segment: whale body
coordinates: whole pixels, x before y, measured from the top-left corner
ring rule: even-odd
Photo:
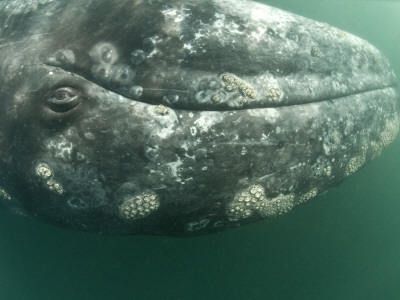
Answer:
[[[67,228],[112,234],[161,234],[187,236],[213,232],[265,219],[277,218],[341,182],[379,154],[395,137],[399,128],[399,95],[396,77],[387,60],[376,48],[356,36],[322,23],[258,3],[244,0],[86,0],[7,0],[0,3],[0,206],[20,215],[37,218]]]

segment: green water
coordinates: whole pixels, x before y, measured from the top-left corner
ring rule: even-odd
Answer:
[[[70,231],[0,212],[0,299],[214,299],[400,299],[400,139],[398,139],[382,155],[338,187],[319,197],[315,200],[272,222],[262,222],[217,234],[187,239],[164,237],[114,237]],[[360,36],[371,42],[387,55],[396,71],[400,76],[400,3],[379,1],[286,1],[271,0],[264,2],[335,26]]]

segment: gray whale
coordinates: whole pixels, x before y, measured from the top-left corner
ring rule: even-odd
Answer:
[[[113,234],[162,234],[187,236],[212,232],[282,215],[342,181],[379,154],[395,137],[399,128],[399,95],[396,78],[386,58],[366,41],[331,26],[258,3],[242,0],[86,0],[7,0],[0,3],[0,206],[20,215],[33,217],[68,228]]]

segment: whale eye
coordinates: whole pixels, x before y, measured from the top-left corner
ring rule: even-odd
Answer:
[[[69,87],[62,87],[54,90],[49,93],[47,97],[47,102],[50,109],[56,112],[66,112],[73,109],[81,103],[81,93],[77,90],[73,88]]]

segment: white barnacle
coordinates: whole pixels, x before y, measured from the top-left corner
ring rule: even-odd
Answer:
[[[119,56],[118,52],[116,48],[113,44],[105,42],[101,42],[97,44],[89,51],[89,56],[91,57],[92,61],[98,64],[105,64],[109,65],[113,64],[118,60]]]
[[[36,167],[36,174],[43,179],[47,180],[53,176],[53,172],[52,171],[47,164],[43,163],[39,163]]]
[[[48,189],[49,190],[60,196],[63,194],[64,194],[64,189],[62,185],[58,182],[53,179],[51,179],[46,182],[46,185]]]
[[[10,195],[4,188],[0,187],[0,199],[8,200],[8,201],[12,199]]]
[[[169,114],[170,110],[165,106],[161,104],[159,105],[157,105],[154,110],[156,114],[163,116]]]

